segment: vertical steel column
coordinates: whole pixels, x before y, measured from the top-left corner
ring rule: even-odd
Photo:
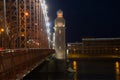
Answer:
[[[1,24],[0,28],[4,30],[2,32],[1,30],[2,39],[1,37],[2,41],[2,47],[7,48],[8,47],[7,42],[8,42],[7,39],[7,21],[6,16],[7,8],[6,10],[7,6],[6,8],[7,2],[6,0],[1,0],[0,3],[0,23],[1,21],[0,26]]]
[[[38,27],[37,22],[37,0],[35,0],[35,5],[34,3],[35,9],[35,18],[34,31],[35,36],[34,41],[35,41],[34,46],[36,49],[37,45],[36,47],[37,39],[37,25]]]
[[[19,0],[19,33],[20,41],[19,45],[20,43],[19,47],[22,48],[26,48],[27,47],[26,44],[27,41],[26,36],[26,0]]]
[[[27,42],[26,46],[27,44],[27,48],[31,48],[31,43],[30,42],[32,34],[32,32],[31,27],[32,29],[31,22],[31,15],[32,17],[31,12],[31,0],[26,0],[26,4],[27,2],[26,7],[26,15],[27,13],[26,22],[26,32]]]
[[[3,35],[2,37],[3,33],[1,30],[2,29],[4,29],[4,14],[3,16],[4,12],[4,2],[2,1],[0,1],[0,47],[3,47],[3,42],[2,44]]]
[[[41,2],[38,4],[40,5],[39,8],[40,12],[39,17],[39,21],[40,31],[39,35],[40,34],[39,40],[40,44],[39,43],[41,49],[42,47],[42,41],[43,37],[42,36],[43,32],[42,23],[42,13],[43,15],[42,11]]]
[[[10,11],[9,9],[10,15],[9,14],[10,17],[9,26],[8,30],[9,28],[9,44],[10,46],[8,47],[13,48],[18,48],[19,46],[19,39],[18,35],[19,31],[18,32],[19,29],[18,24],[19,26],[18,22],[19,18],[18,20],[18,13],[19,15],[18,8],[18,0],[13,1],[15,2],[11,1],[9,2],[10,4],[9,8],[10,6]]]
[[[38,8],[38,12],[39,10],[38,15],[38,29],[39,27],[38,36],[39,48],[42,48],[42,40],[43,36],[42,38],[43,31],[42,22],[42,13],[43,15],[41,5],[40,0],[39,2],[38,5],[39,3]]]
[[[44,14],[41,6],[41,25],[42,29],[41,36],[41,46],[43,49],[45,44],[44,41],[44,35],[45,31],[44,28],[45,30],[44,26],[45,28],[44,24],[45,26],[44,21]]]
[[[31,24],[32,30],[31,35],[32,33],[31,40],[31,47],[34,48],[35,38],[35,28],[34,30],[35,24],[35,0],[31,0],[31,22],[32,26]]]
[[[4,38],[1,38],[5,40],[2,40],[3,46],[4,48],[8,47],[6,45],[6,32],[7,34],[6,29],[7,29],[6,22],[6,0],[4,0],[4,32],[5,30]]]
[[[39,5],[39,0],[36,0],[36,25],[35,23],[36,27],[36,48],[40,47],[39,46],[38,39],[38,34],[39,30],[38,21],[39,13],[38,15],[39,11],[39,7],[38,9]]]

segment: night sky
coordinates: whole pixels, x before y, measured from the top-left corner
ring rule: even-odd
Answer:
[[[91,37],[104,38],[109,37],[111,38],[116,37],[120,37],[120,5],[119,0],[45,0],[47,1],[48,9],[48,15],[50,19],[51,26],[51,30],[53,28],[54,20],[56,17],[56,13],[60,8],[64,13],[64,17],[66,21],[66,38],[67,42],[80,42],[82,38],[87,37]]]

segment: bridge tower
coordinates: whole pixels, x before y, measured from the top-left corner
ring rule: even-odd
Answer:
[[[55,44],[56,58],[59,59],[65,59],[66,48],[65,37],[65,19],[63,17],[63,11],[59,10],[58,12],[57,10],[57,19],[56,17],[54,25],[55,37],[54,44]]]

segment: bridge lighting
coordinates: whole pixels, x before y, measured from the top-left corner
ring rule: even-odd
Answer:
[[[45,4],[46,4],[45,0],[42,0],[44,5]]]
[[[47,33],[49,34],[50,33],[50,29],[47,29]]]
[[[36,27],[38,24],[39,23],[35,23]]]
[[[45,6],[45,10],[49,9],[48,8],[46,4]]]
[[[48,21],[46,24],[49,28],[50,24]]]
[[[48,30],[46,30],[48,39],[49,47],[51,42],[50,37],[50,25],[48,15],[47,16],[48,11],[47,10],[48,8],[46,4],[45,0],[40,0],[40,3],[42,8],[43,14],[45,21],[45,28]]]
[[[3,32],[4,32],[4,29],[2,27],[0,31]]]
[[[23,37],[26,35],[22,34],[20,35]]]
[[[35,43],[34,39],[33,41],[32,39],[32,43]]]
[[[48,16],[46,15],[45,19],[48,23],[49,19]]]
[[[50,30],[49,29],[50,23],[48,21],[49,19],[47,13],[49,12],[47,10],[48,8],[46,4],[45,0],[40,0],[41,5],[43,12],[45,21],[46,29],[47,29],[47,33],[49,33]],[[48,34],[48,36],[49,36],[49,35]]]
[[[27,41],[28,45],[30,42],[31,41]]]
[[[48,37],[48,40],[50,40],[50,37]]]
[[[26,17],[27,16],[30,14],[27,12],[24,13]]]

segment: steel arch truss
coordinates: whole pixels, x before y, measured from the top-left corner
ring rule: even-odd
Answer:
[[[42,9],[41,6],[40,0],[6,0],[7,8],[6,6],[7,10],[8,11],[5,11],[9,13],[6,13],[7,19],[6,19],[8,26],[7,26],[9,30],[9,35],[8,33],[9,39],[9,47],[12,48],[48,48],[49,46],[48,41],[48,37],[46,32],[46,28],[44,14]]]

